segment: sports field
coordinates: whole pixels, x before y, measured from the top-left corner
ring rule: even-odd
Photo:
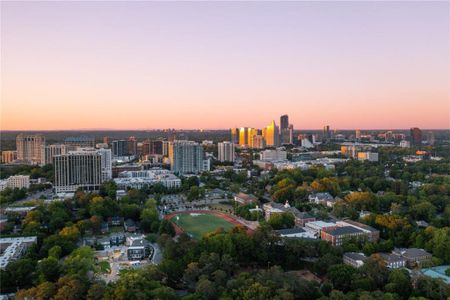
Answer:
[[[185,232],[191,236],[192,238],[199,239],[206,233],[214,231],[219,228],[226,230],[233,228],[235,225],[227,221],[220,217],[216,216],[212,214],[192,213],[185,213],[181,214],[178,214],[172,217],[171,221],[181,228]]]

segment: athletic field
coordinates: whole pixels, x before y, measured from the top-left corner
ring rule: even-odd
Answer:
[[[214,231],[219,228],[226,230],[233,228],[236,225],[220,217],[213,214],[197,213],[179,213],[169,219],[185,232],[193,238],[197,239],[201,239],[204,234]]]

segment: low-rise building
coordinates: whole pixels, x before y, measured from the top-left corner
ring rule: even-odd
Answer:
[[[384,262],[386,266],[387,267],[393,269],[402,268],[406,266],[406,259],[398,255],[391,253],[378,253],[378,254]]]
[[[337,227],[332,227],[324,228],[321,232],[321,239],[332,243],[333,246],[338,246],[342,245],[345,240],[353,238],[360,238],[364,236],[364,232],[358,229],[351,226],[344,226],[340,227],[336,226]]]
[[[149,170],[131,171],[126,171],[119,173],[119,178],[115,178],[114,180],[119,189],[135,188],[139,189],[147,185],[150,186],[150,185],[161,184],[167,188],[172,189],[181,187],[181,180],[176,175],[169,171],[164,169],[153,169]]]
[[[308,196],[308,200],[312,203],[325,205],[331,207],[334,205],[334,198],[330,193],[326,192],[321,192],[319,193],[314,193]]]
[[[336,222],[337,227],[338,226],[350,226],[362,231],[367,238],[369,242],[378,242],[380,236],[380,232],[376,229],[368,225],[354,221],[350,220],[345,220]]]
[[[281,236],[279,237],[292,238],[300,238],[313,239],[317,239],[317,236],[312,233],[312,232],[304,230],[305,229],[300,228],[296,227],[298,228],[293,228],[287,229],[277,230],[277,233]]]
[[[288,202],[284,204],[274,202],[270,202],[263,205],[263,209],[265,213],[265,219],[268,221],[273,214],[286,213],[290,213],[294,215],[295,226],[300,227],[304,227],[308,222],[312,222],[316,220],[315,218],[306,212],[301,212],[296,208],[290,206]]]
[[[415,248],[399,248],[401,249],[396,248],[392,253],[402,257],[406,260],[406,262],[409,267],[413,267],[417,265],[420,265],[425,262],[431,261],[432,257],[432,255],[423,249]]]
[[[144,239],[144,235],[139,237],[128,237],[126,243],[128,247],[127,250],[127,256],[128,260],[142,260],[148,257],[151,253],[151,249],[152,249],[148,241]]]
[[[124,223],[124,227],[125,231],[130,232],[135,232],[137,229],[136,223],[131,219],[127,219]]]
[[[25,217],[27,213],[35,209],[37,207],[33,206],[30,206],[26,207],[8,207],[5,209],[5,213],[6,215],[11,214],[15,214]]]
[[[21,258],[26,252],[26,251],[31,245],[36,244],[37,240],[37,236],[31,236],[27,237],[22,237],[4,238],[0,238],[0,269],[5,269],[10,262]]]
[[[343,254],[343,263],[351,266],[355,268],[358,268],[364,265],[364,264],[367,259],[367,258],[363,253],[351,252],[347,252]]]
[[[306,229],[312,232],[318,236],[322,235],[321,234],[321,231],[326,228],[335,227],[336,225],[335,223],[322,221],[318,220],[320,221],[315,221],[309,222],[305,224],[305,229]]]
[[[242,205],[244,205],[253,204],[258,202],[258,198],[253,195],[248,194],[240,192],[234,196],[234,200]]]
[[[357,158],[359,159],[357,160],[363,161],[367,160],[371,162],[376,162],[379,160],[379,156],[378,153],[374,152],[373,152],[367,151],[369,152],[358,152]]]

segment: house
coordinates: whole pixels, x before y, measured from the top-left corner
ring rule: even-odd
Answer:
[[[398,255],[390,253],[378,253],[378,254],[384,262],[386,266],[387,267],[393,269],[402,268],[406,266],[406,259]]]
[[[275,231],[281,236],[279,237],[294,238],[301,238],[314,239],[318,238],[311,232],[303,230],[305,229],[299,228],[291,228],[287,229],[284,229]]]
[[[105,234],[109,232],[109,226],[107,222],[103,222],[101,225],[101,233],[104,234]]]
[[[255,196],[248,194],[246,194],[241,192],[234,196],[234,200],[242,205],[246,205],[256,203],[258,202],[258,198],[255,197]]]
[[[419,227],[425,228],[429,226],[429,223],[423,220],[418,220],[417,222],[416,220],[416,225]]]
[[[343,263],[351,266],[355,268],[359,268],[360,267],[364,264],[367,259],[367,258],[363,253],[351,252],[347,252],[343,254]]]
[[[364,236],[365,236],[364,232],[359,229],[356,228],[351,226],[341,226],[343,227],[335,226],[337,227],[332,227],[324,228],[321,232],[321,239],[332,243],[333,246],[338,246],[342,245],[345,240],[352,238],[360,238]]]
[[[263,204],[263,209],[265,213],[265,219],[268,221],[271,217],[273,214],[277,214],[284,213],[285,211],[289,206],[278,203],[274,202],[271,202]]]
[[[415,248],[399,248],[401,249],[396,248],[392,253],[402,257],[407,260],[406,261],[406,262],[409,267],[413,267],[417,265],[421,265],[424,262],[431,261],[432,257],[432,255],[423,249]]]
[[[111,217],[109,221],[112,226],[121,226],[123,222],[123,218],[116,216],[112,217]]]
[[[127,219],[124,223],[124,227],[125,231],[130,232],[135,232],[137,228],[137,227],[135,223],[132,219]]]
[[[128,246],[127,250],[127,254],[128,260],[142,260],[146,258],[153,252],[153,248],[152,248],[147,240],[145,240],[143,236],[139,236],[141,237],[128,237],[126,242]]]
[[[327,192],[321,192],[319,193],[314,193],[308,196],[308,198],[309,202],[317,204],[320,204],[332,207],[334,205],[335,201],[334,197],[329,193]]]
[[[279,213],[292,213],[294,216],[295,226],[304,227],[306,223],[315,221],[317,219],[306,212],[300,212],[296,207],[291,207],[287,201],[283,204],[274,202],[266,203],[263,206],[265,214],[265,219],[268,220],[270,219],[271,215]]]
[[[311,215],[307,212],[301,212],[296,209],[297,208],[292,208],[292,213],[294,214],[295,220],[295,225],[300,227],[304,227],[306,223],[316,221],[316,218]]]
[[[104,238],[97,240],[97,244],[101,245],[103,249],[106,249],[104,250],[111,248],[111,245],[110,238],[106,237],[107,238]]]

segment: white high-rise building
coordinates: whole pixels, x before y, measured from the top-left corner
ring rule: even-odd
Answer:
[[[41,166],[49,164],[53,164],[53,157],[57,155],[63,155],[67,153],[67,146],[63,144],[55,144],[53,145],[41,145],[41,157],[40,164]]]
[[[229,162],[234,162],[235,160],[235,145],[232,143],[227,141],[223,141],[225,142],[218,143],[218,160],[222,162],[228,161]]]
[[[88,191],[97,191],[103,181],[102,170],[102,155],[94,151],[82,151],[72,151],[64,155],[58,155],[54,157],[55,180],[54,184],[55,192],[59,193],[64,192],[74,192],[79,188]]]
[[[176,173],[183,174],[187,174],[191,173],[196,174],[201,172],[204,170],[203,163],[203,150],[202,146],[195,142],[191,141],[180,140],[176,140],[169,143],[168,154],[172,171]]]
[[[42,145],[45,145],[45,137],[42,135],[29,135],[19,134],[16,138],[17,160],[21,161],[28,164],[39,164],[41,160],[41,153]]]

